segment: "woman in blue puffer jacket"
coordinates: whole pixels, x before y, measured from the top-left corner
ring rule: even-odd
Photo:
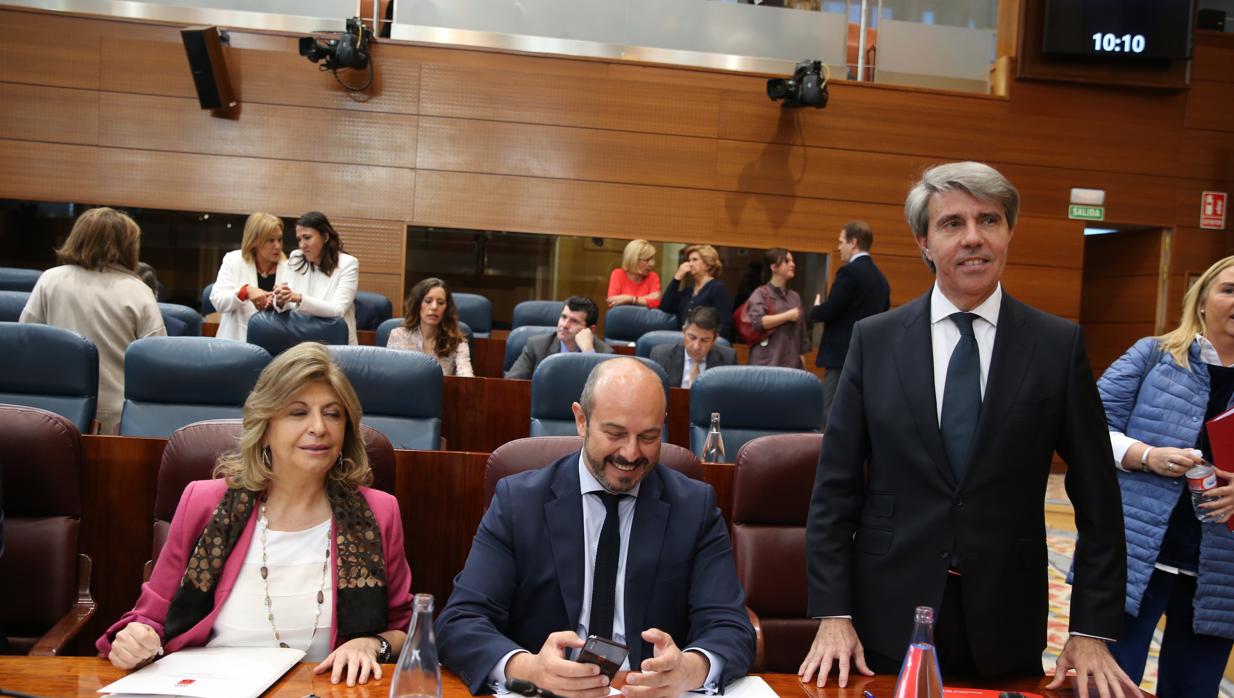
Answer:
[[[1140,339],[1104,373],[1098,384],[1107,417],[1123,502],[1128,558],[1128,579],[1123,633],[1110,649],[1122,668],[1138,683],[1142,679],[1152,634],[1163,613],[1168,617],[1160,654],[1157,694],[1160,698],[1215,696],[1234,641],[1234,534],[1224,524],[1234,512],[1234,485],[1225,484],[1212,492],[1214,499],[1194,507],[1183,475],[1192,465],[1213,461],[1204,422],[1232,407],[1234,392],[1234,255],[1212,265],[1185,294],[1181,325],[1167,335]],[[1216,463],[1219,476],[1231,480],[1234,463]]]

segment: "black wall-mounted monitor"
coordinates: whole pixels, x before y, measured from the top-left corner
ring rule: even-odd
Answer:
[[[1148,59],[1169,60],[1188,59],[1191,53],[1194,0],[1045,0],[1043,54],[1092,57],[1109,60],[1127,60]]]

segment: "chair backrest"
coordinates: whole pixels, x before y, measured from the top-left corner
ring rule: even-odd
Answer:
[[[530,429],[531,436],[548,436],[577,434],[571,405],[578,400],[588,377],[595,366],[604,361],[621,357],[615,354],[581,353],[559,353],[550,355],[540,362],[533,373],[531,390]],[[667,401],[669,379],[663,368],[648,359],[637,359],[655,372],[662,381]]]
[[[679,331],[680,327],[676,316],[654,309],[631,305],[621,305],[609,309],[606,314],[604,330],[605,340],[611,343],[614,341],[618,342],[635,343],[645,334],[656,331]]]
[[[567,454],[581,449],[583,440],[578,435],[563,435],[520,438],[501,445],[490,454],[485,467],[484,500],[486,508],[491,500],[498,481],[509,475],[545,466]],[[696,480],[704,481],[704,467],[690,450],[670,443],[662,443],[659,463]]]
[[[555,328],[565,301],[545,300],[530,300],[518,303],[513,310],[512,323],[512,330],[524,326],[551,326]]]
[[[376,328],[376,346],[383,347],[387,347],[390,335],[394,329],[401,326],[403,322],[403,317],[396,317],[384,321]],[[459,320],[459,329],[470,342],[474,335],[472,328],[466,323]]]
[[[333,357],[348,377],[360,400],[363,410],[363,422],[386,435],[396,449],[434,450],[439,447],[441,427],[443,376],[441,368],[435,359],[424,353],[391,350],[379,347],[355,346],[337,346],[330,349]]]
[[[347,324],[343,318],[324,318],[311,316],[296,312],[256,312],[248,320],[247,341],[264,349],[272,356],[276,356],[286,350],[304,341],[314,341],[329,345],[346,345],[350,342]]]
[[[354,299],[356,330],[376,330],[380,324],[391,318],[393,314],[393,306],[390,300],[382,294],[373,292],[357,291]]]
[[[0,290],[31,292],[43,271],[30,269],[7,267],[0,267]]]
[[[28,406],[50,411],[66,418],[81,432],[89,432],[95,415],[97,403],[99,360],[96,347],[86,338],[70,330],[49,325],[0,322],[0,354],[3,358],[4,370],[0,372],[0,402]]]
[[[759,436],[781,433],[818,432],[822,421],[822,382],[814,375],[804,370],[763,366],[724,366],[708,369],[695,382],[690,392],[691,449],[700,456],[710,424],[710,414],[718,412],[721,416],[721,431],[728,458],[732,458],[746,442]]]
[[[182,426],[203,420],[241,417],[244,402],[271,357],[263,348],[246,343],[208,337],[149,337],[136,340],[127,349],[125,355],[125,398],[119,433],[124,436],[167,437]]]
[[[732,523],[733,548],[739,580],[746,592],[746,605],[759,616],[765,646],[763,671],[792,673],[796,671],[811,645],[819,622],[808,617],[805,529],[812,489],[823,436],[819,434],[778,434],[755,438],[744,445],[738,454],[734,469]]]
[[[7,633],[12,650],[24,654],[67,613],[76,600],[78,573],[78,540],[81,511],[82,449],[79,431],[67,418],[46,411],[24,406],[0,405],[0,461],[5,517],[5,553],[0,559],[0,627]]]
[[[556,332],[556,326],[542,326],[526,325],[515,329],[510,332],[505,341],[505,345],[503,365],[503,371],[508,371],[517,360],[528,340],[532,337]]]
[[[201,314],[204,316],[217,312],[210,299],[214,283],[211,283],[206,286],[203,289],[200,296],[200,304]]]
[[[683,335],[681,331],[673,330],[655,330],[641,335],[635,343],[635,355],[649,359],[652,349],[663,344],[683,344]],[[733,346],[728,340],[721,336],[716,336],[716,344],[727,347]]]
[[[460,321],[469,325],[476,337],[486,338],[490,336],[492,328],[492,305],[490,300],[482,295],[470,293],[453,293],[453,297]]]
[[[201,315],[190,307],[176,304],[159,302],[158,306],[166,324],[166,318],[173,317],[183,323],[184,327],[179,336],[201,336],[203,320]],[[167,334],[171,335],[170,327]]]
[[[242,428],[241,419],[221,419],[193,423],[176,430],[170,437],[164,449],[158,472],[154,508],[154,538],[151,558],[156,561],[165,542],[171,521],[185,487],[192,481],[212,478],[213,469],[220,455],[236,451]],[[361,430],[374,476],[373,488],[393,494],[395,485],[395,468],[393,447],[382,433],[363,424]]]
[[[29,291],[0,290],[0,321],[7,322],[15,322],[19,321],[21,315],[31,295]]]

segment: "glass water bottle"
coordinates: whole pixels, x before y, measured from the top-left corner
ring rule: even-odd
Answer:
[[[710,422],[710,429],[708,433],[703,447],[702,460],[705,462],[720,463],[725,462],[725,451],[722,436],[720,432],[720,413],[712,412]]]
[[[429,594],[416,594],[413,603],[413,613],[405,642],[401,651],[396,670],[391,681],[390,698],[442,698],[442,685],[433,625],[433,613],[434,597]]]
[[[919,605],[915,611],[915,620],[913,632],[895,687],[894,698],[942,698],[943,692],[941,673],[933,640],[934,608]]]

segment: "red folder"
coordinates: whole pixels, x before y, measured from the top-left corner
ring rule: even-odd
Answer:
[[[1221,470],[1228,472],[1234,471],[1234,408],[1218,415],[1206,423],[1206,427],[1213,456],[1214,466]],[[1227,529],[1234,533],[1234,516],[1227,521]],[[1218,478],[1220,485],[1228,484],[1224,479]]]

